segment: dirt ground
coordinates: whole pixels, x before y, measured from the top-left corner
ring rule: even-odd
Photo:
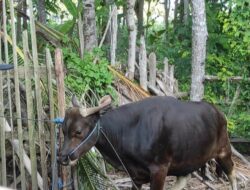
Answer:
[[[188,183],[186,188],[183,189],[185,190],[207,190],[211,189],[206,184],[202,182],[198,179],[194,177],[192,177],[192,178],[188,180]],[[212,185],[213,185],[214,189],[223,190],[230,190],[231,188],[229,182],[225,182],[219,179],[212,182],[211,181],[207,181]],[[119,182],[115,184],[119,187],[120,190],[130,190],[131,186],[131,182],[129,178],[121,178],[117,179],[113,181]],[[176,181],[176,177],[167,177],[166,180],[165,184],[165,188],[166,190],[171,188],[174,184]],[[249,181],[243,185],[243,183],[242,182],[238,183],[238,189],[241,190],[250,190],[250,181]],[[149,184],[145,184],[142,189],[144,190],[148,190],[150,189]]]
[[[210,179],[206,180],[200,179],[197,178],[197,174],[195,177],[192,173],[192,177],[188,179],[187,187],[183,189],[185,190],[207,190],[211,189],[222,190],[230,190],[231,188],[230,184],[224,174],[221,179],[211,173]],[[237,177],[238,190],[250,190],[250,167],[247,167],[241,160],[234,156],[233,158],[235,165],[236,171],[238,178]],[[130,178],[123,172],[113,172],[109,175],[112,180],[117,186],[120,190],[130,190],[132,185]],[[169,175],[166,179],[165,184],[165,190],[170,189],[174,185],[176,181],[176,177],[170,176]],[[144,186],[143,184],[142,190],[148,190],[150,189],[149,184],[145,184]],[[249,162],[250,160],[250,156],[245,156],[245,157]],[[239,177],[239,173],[241,173],[241,177]],[[214,188],[210,188],[209,186],[210,185]],[[209,168],[210,171],[213,168]]]

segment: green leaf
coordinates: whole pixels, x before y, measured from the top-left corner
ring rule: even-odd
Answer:
[[[69,20],[64,23],[58,27],[58,30],[63,33],[65,34],[69,32],[74,26],[75,22],[75,19],[71,19],[73,20]]]
[[[77,8],[75,4],[72,0],[62,0],[62,2],[65,6],[70,14],[75,18],[79,17],[78,16],[78,13]]]

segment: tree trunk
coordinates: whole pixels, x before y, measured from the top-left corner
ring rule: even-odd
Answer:
[[[88,51],[92,51],[97,45],[97,39],[96,28],[95,11],[95,1],[93,0],[83,0],[83,18],[84,28],[83,26],[84,34],[84,40],[85,50]]]
[[[153,0],[148,0],[148,1],[147,5],[148,3],[146,18],[146,28],[145,35],[145,39],[147,39],[148,33],[148,29],[149,21],[150,13],[151,1]]]
[[[184,10],[183,21],[186,26],[188,23],[189,9],[189,0],[184,0]]]
[[[143,21],[144,21],[143,15],[144,5],[144,0],[136,0],[135,11],[137,17],[138,23],[138,36],[142,36],[144,33]]]
[[[113,12],[114,10],[111,22],[111,45],[110,50],[111,48],[110,52],[111,64],[112,65],[114,66],[116,63],[116,57],[117,41],[117,32],[118,28],[117,24],[118,26],[117,19],[117,9],[116,5],[113,5],[112,8]]]
[[[165,16],[165,23],[166,37],[166,42],[168,38],[168,20],[169,16],[170,4],[170,0],[165,0],[164,2]]]
[[[27,14],[27,3],[25,0],[23,3],[23,8],[22,6],[23,12],[26,16]],[[28,28],[27,25],[27,18],[25,17],[23,17],[23,30],[26,30]]]
[[[178,7],[179,3],[178,5],[178,0],[175,0],[174,5],[175,5],[174,8],[174,20],[172,21],[176,22],[177,21]]]
[[[136,44],[136,36],[137,32],[134,17],[134,10],[135,0],[127,0],[127,23],[129,34],[129,42],[128,59],[128,75],[129,79],[134,79],[135,66],[135,62]]]
[[[140,78],[140,86],[145,90],[147,90],[147,56],[146,51],[145,40],[144,36],[141,36],[140,39],[140,44],[139,61]]]
[[[203,98],[204,92],[204,84],[203,84],[205,77],[205,67],[206,49],[207,31],[205,5],[205,1],[203,0],[193,0],[192,3],[192,57],[192,67],[191,88],[190,99],[194,101],[199,101]]]
[[[38,21],[42,23],[42,24],[46,24],[46,13],[45,4],[45,0],[39,0],[38,3],[37,9],[38,11]]]

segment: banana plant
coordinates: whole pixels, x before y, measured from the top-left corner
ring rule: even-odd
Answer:
[[[78,18],[82,11],[82,6],[83,8],[82,1],[80,0],[78,1],[78,5],[76,7],[76,4],[71,0],[61,0],[61,3],[63,3],[69,13],[72,17],[72,19],[65,21],[66,22],[60,25],[59,24],[58,30],[63,33],[65,34],[72,33],[72,32],[74,28],[77,23],[76,21]]]

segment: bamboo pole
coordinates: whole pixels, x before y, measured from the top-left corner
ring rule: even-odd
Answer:
[[[16,31],[15,24],[14,7],[13,0],[10,0],[10,5],[11,23],[11,30],[13,43],[12,45],[13,49],[13,53],[14,71],[15,75],[14,79],[15,83],[15,97],[17,116],[19,118],[21,118],[21,109],[20,100],[19,83],[18,68],[17,55],[16,46],[17,48],[16,41]],[[26,189],[26,185],[25,184],[26,180],[25,175],[23,155],[23,139],[22,132],[23,134],[22,127],[22,123],[21,119],[17,119],[18,135],[19,143],[19,158],[20,164],[21,182],[21,189],[24,190]]]
[[[6,7],[6,2],[7,1],[3,0],[3,4],[2,2],[3,8],[3,30],[4,30],[3,34],[4,40],[4,44],[5,60],[6,64],[9,64],[9,60],[8,45],[8,38],[10,38],[7,33],[7,24]],[[11,84],[10,77],[10,73],[11,72],[7,71],[7,78],[8,96],[9,107],[10,123],[11,129],[12,129],[11,133],[11,137],[12,141],[14,138],[13,121],[13,114],[11,110],[12,110],[12,104],[11,93],[12,95],[10,84]],[[16,158],[14,151],[14,149],[12,146],[12,153],[13,171],[13,179],[14,187],[15,189],[17,184],[16,179],[16,172],[15,168],[16,164],[15,162]]]
[[[23,41],[24,55],[25,75],[26,94],[27,108],[27,117],[30,118],[34,118],[33,109],[33,103],[31,81],[31,75],[29,75],[28,70],[29,65],[31,64],[28,55],[29,51],[28,40],[28,34],[26,30],[23,33]],[[32,186],[32,190],[37,190],[38,188],[36,173],[37,169],[36,157],[35,140],[35,124],[33,120],[28,120],[27,123],[28,123],[29,135],[30,156],[31,160],[31,172]]]
[[[58,180],[57,164],[56,157],[56,138],[57,138],[55,126],[53,123],[49,123],[50,127],[50,131],[51,147],[51,159],[52,177],[52,188],[53,190],[57,190],[58,188],[57,182]],[[48,83],[49,101],[50,119],[51,120],[53,120],[55,117],[54,111],[55,113],[54,104],[53,92],[52,79],[52,71],[51,69],[53,65],[51,56],[50,52],[48,48],[46,48],[46,61],[48,77]]]
[[[6,159],[5,142],[5,128],[4,113],[4,109],[3,92],[3,84],[2,71],[0,71],[0,104],[2,108],[0,108],[0,129],[0,140],[1,146],[0,144],[1,150],[1,163],[0,161],[1,169],[0,184],[4,185],[2,186],[7,186],[6,168]],[[2,64],[2,45],[1,47],[2,41],[0,37],[0,64]]]
[[[39,68],[38,58],[37,47],[37,43],[35,26],[35,22],[33,12],[33,4],[32,0],[28,0],[28,4],[30,12],[30,25],[31,35],[32,49],[32,53],[34,68],[35,89],[36,95],[37,116],[39,121],[38,120],[39,135],[40,145],[41,163],[42,171],[43,183],[43,187],[45,190],[48,189],[47,170],[46,157],[45,142],[45,138],[44,123],[40,120],[42,120],[42,101],[40,85]]]

